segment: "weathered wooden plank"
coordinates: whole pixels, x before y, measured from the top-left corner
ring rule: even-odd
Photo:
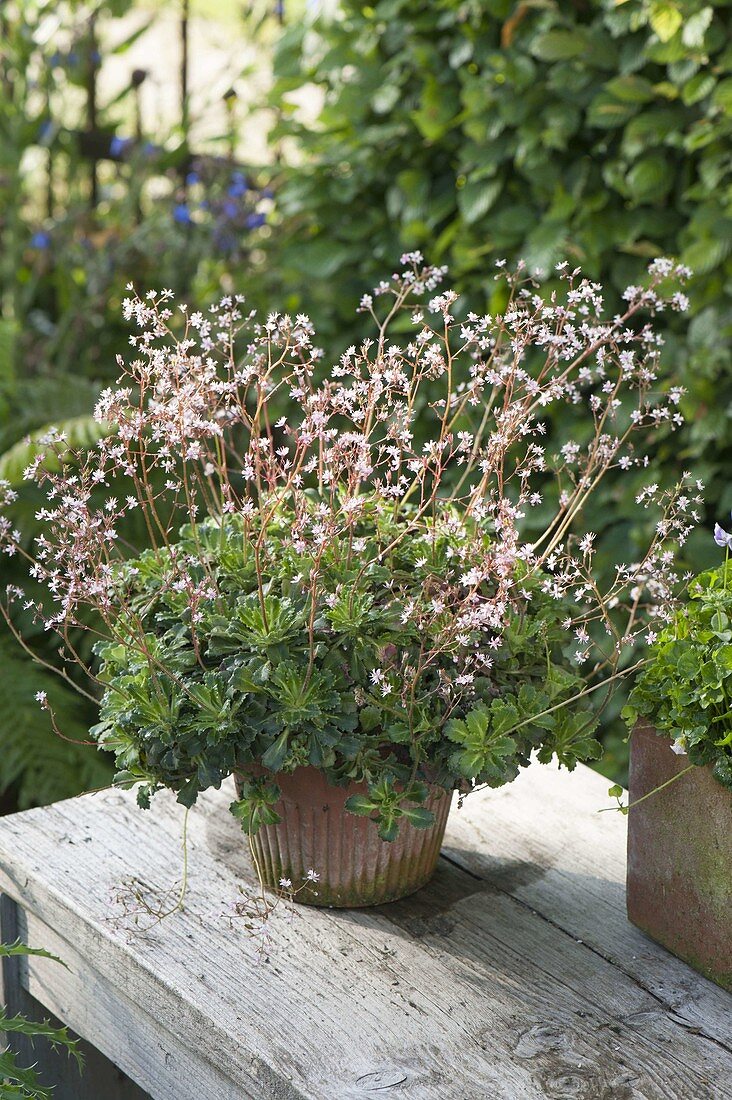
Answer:
[[[551,935],[536,934],[537,915],[500,892],[488,889],[457,902],[448,913],[418,924],[423,949],[454,959],[455,986],[460,992],[467,982],[488,992],[502,978],[515,984],[512,1001],[520,1003],[520,1026],[515,1030],[513,1054],[531,1067],[546,1097],[611,1097],[626,1100],[635,1096],[703,1100],[732,1096],[732,1056],[705,1041],[680,1039],[684,1033],[639,985],[626,980],[598,954],[591,952],[554,928]],[[407,931],[415,933],[414,919],[400,913],[397,906],[391,918],[404,923]],[[511,1003],[502,1000],[491,1008],[489,1027]]]
[[[454,1096],[540,1097],[530,1073],[518,1066],[508,1074],[478,1049],[467,1062],[462,1052],[470,1043],[462,1020],[452,1020],[447,1012],[426,1032],[424,1018],[410,1005],[423,999],[418,984],[446,988],[450,982],[437,963],[403,940],[381,919],[367,934],[344,921],[339,928],[330,914],[306,910],[293,925],[281,923],[281,955],[267,966],[251,960],[251,944],[226,928],[216,927],[215,914],[236,891],[238,878],[193,841],[191,885],[187,911],[131,945],[115,937],[104,923],[107,887],[144,865],[148,881],[168,884],[174,871],[176,850],[170,836],[147,817],[144,855],[139,841],[131,844],[130,825],[139,830],[139,813],[125,803],[113,809],[100,800],[62,804],[44,812],[31,836],[15,821],[0,823],[3,862],[7,876],[8,848],[12,850],[13,878],[2,876],[3,887],[18,895],[23,883],[24,904],[63,936],[116,989],[170,1027],[181,1042],[238,1081],[255,1080],[261,1097],[367,1097],[375,1081],[406,1082],[424,1100]],[[95,1035],[102,1050],[109,1050],[104,1036]]]
[[[605,875],[594,834],[573,838],[590,869],[565,869],[563,850],[553,850],[541,812],[559,795],[550,770],[536,768],[505,791],[475,796],[450,820],[449,856],[470,866],[471,875],[443,861],[434,885],[413,898],[380,911],[342,913],[301,910],[293,924],[277,922],[278,953],[270,964],[255,964],[249,942],[217,916],[250,872],[240,832],[225,811],[230,790],[208,796],[190,818],[192,884],[186,910],[147,935],[127,944],[105,921],[107,888],[140,871],[152,884],[169,886],[177,875],[179,808],[166,799],[149,815],[141,815],[118,791],[0,820],[0,884],[59,934],[86,977],[76,986],[41,988],[52,979],[34,960],[30,985],[68,1013],[91,980],[104,992],[102,1019],[93,1016],[93,999],[80,1007],[79,1031],[95,1027],[93,1039],[129,1073],[138,1054],[122,1050],[115,1029],[115,997],[119,997],[128,1030],[136,1031],[135,1020],[161,1022],[166,1040],[189,1050],[204,1080],[207,1065],[241,1083],[240,1096],[366,1098],[377,1091],[429,1100],[477,1100],[486,1097],[570,1097],[666,1100],[730,1096],[730,1053],[679,1023],[637,979],[606,959],[597,947],[578,944],[570,922],[590,919],[595,904],[600,925],[609,911],[619,916],[601,885],[619,881]],[[602,841],[617,861],[619,814],[599,817],[613,822],[613,839]],[[532,901],[522,893],[547,879],[552,889]],[[154,1068],[161,1079],[181,1081],[161,1057]],[[469,836],[479,836],[486,853],[475,855]],[[548,871],[543,874],[539,858],[549,848]],[[710,983],[689,980],[695,995]],[[526,786],[536,772],[547,785]],[[575,775],[572,792],[588,778]],[[564,811],[573,820],[571,800]]]
[[[68,969],[55,967],[42,959],[29,959],[27,986],[29,993],[78,1033],[86,1035],[97,1044],[102,1036],[106,1055],[117,1065],[124,1065],[126,1074],[158,1100],[181,1100],[181,1083],[185,1082],[186,1094],[199,1100],[254,1100],[262,1094],[257,1087],[253,1089],[242,1078],[235,1084],[217,1069],[190,1052],[154,1014],[132,1001],[99,975],[92,965],[54,931],[32,914],[27,915],[27,932],[30,942],[43,943],[66,962]],[[103,1096],[107,1100],[107,1092],[97,1083],[96,1100]]]
[[[618,812],[598,812],[612,803],[607,794],[608,780],[586,768],[572,774],[557,769],[532,767],[509,787],[470,795],[464,810],[451,815],[444,850],[457,864],[528,905],[609,960],[651,993],[661,1007],[675,1016],[681,1026],[703,1032],[732,1050],[732,998],[661,947],[628,922],[625,907],[625,882],[627,819]]]

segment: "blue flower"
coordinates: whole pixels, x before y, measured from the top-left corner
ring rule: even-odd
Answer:
[[[238,205],[234,202],[229,200],[223,204],[223,213],[227,218],[232,219],[236,217],[239,211]]]
[[[177,203],[174,208],[173,215],[174,221],[180,224],[191,224],[191,215],[187,203]]]
[[[40,144],[45,144],[51,141],[55,135],[55,126],[51,120],[45,120],[40,124],[38,131],[37,139]]]
[[[115,135],[110,142],[109,153],[113,158],[122,157],[132,144],[132,139],[122,137]]]
[[[229,233],[223,232],[217,232],[213,238],[213,242],[216,249],[223,254],[230,254],[235,251],[237,244],[236,238]]]
[[[246,228],[254,229],[262,226],[266,220],[266,216],[261,213],[253,213],[248,215],[245,221]]]
[[[232,182],[228,189],[228,195],[234,198],[237,198],[245,195],[248,189],[248,185],[245,177],[240,173],[235,173],[232,177]]]
[[[37,250],[45,250],[49,248],[51,244],[51,237],[46,231],[37,231],[32,236],[30,242],[30,247]]]
[[[728,549],[732,549],[732,534],[727,532],[717,523],[715,523],[714,532],[714,540],[717,545]]]
[[[199,183],[200,177],[196,171],[190,171],[186,176],[186,185],[193,186]]]

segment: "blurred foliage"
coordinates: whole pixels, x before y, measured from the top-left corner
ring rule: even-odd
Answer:
[[[150,23],[137,21],[101,56],[99,29],[132,7],[131,0],[107,0],[95,4],[35,0],[5,7],[0,106],[0,167],[6,187],[0,189],[0,226],[3,241],[1,294],[4,315],[15,318],[24,373],[72,372],[96,379],[115,376],[114,356],[128,339],[120,304],[131,279],[141,289],[164,286],[206,302],[227,288],[230,267],[251,262],[271,204],[271,193],[256,186],[232,157],[232,133],[221,134],[208,155],[196,157],[182,125],[163,135],[144,129],[137,98],[148,74],[134,69],[128,85],[108,103],[100,103],[99,72],[108,56],[125,54]],[[230,119],[232,130],[238,121],[232,105]],[[89,108],[92,85],[95,108]]]
[[[10,720],[4,718],[2,725],[2,776],[4,788],[13,790],[20,806],[43,804],[82,790],[91,790],[109,784],[112,774],[108,760],[90,747],[88,731],[96,716],[96,708],[64,686],[62,682],[28,659],[12,637],[4,633],[0,638],[4,706],[3,711]],[[34,697],[37,691],[46,691],[58,726],[67,740],[62,740],[52,729]]]

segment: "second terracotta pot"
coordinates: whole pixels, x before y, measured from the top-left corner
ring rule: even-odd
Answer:
[[[280,824],[262,827],[252,839],[254,854],[266,885],[277,889],[281,879],[289,879],[300,903],[328,907],[358,907],[382,904],[411,894],[427,883],[434,872],[442,843],[451,802],[451,795],[440,787],[432,786],[425,804],[435,815],[435,823],[427,829],[418,829],[402,821],[396,840],[389,842],[380,839],[374,821],[345,811],[345,802],[353,794],[367,792],[366,784],[352,784],[347,787],[330,786],[321,771],[310,766],[274,776],[282,794],[275,808],[281,818]],[[311,868],[319,875],[318,882],[309,882],[306,875]]]
[[[631,737],[628,833],[628,913],[630,920],[647,934],[715,982],[732,992],[732,937],[729,932],[732,915],[732,794],[715,779],[710,767],[696,767],[682,775],[688,767],[688,757],[673,754],[668,736],[659,736],[651,726],[639,722]]]

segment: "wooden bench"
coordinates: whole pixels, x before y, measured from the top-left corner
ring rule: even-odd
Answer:
[[[625,820],[620,814],[596,812],[607,804],[608,781],[582,767],[573,774],[535,765],[511,786],[471,796],[453,815],[434,882],[414,897],[378,910],[326,911],[300,908],[291,921],[278,912],[272,921],[275,950],[267,963],[258,959],[255,943],[244,928],[222,916],[242,882],[253,882],[245,841],[227,810],[232,787],[204,797],[189,817],[190,887],[184,911],[132,939],[110,920],[109,891],[131,876],[163,889],[180,877],[182,811],[167,795],[157,797],[150,812],[138,811],[131,796],[111,791],[0,819],[1,937],[47,947],[66,960],[68,971],[45,959],[9,960],[4,970],[4,998],[11,1008],[42,1006],[95,1047],[84,1079],[56,1062],[47,1071],[59,1085],[54,1100],[128,1100],[149,1095],[158,1100],[375,1100],[500,1100],[504,1098],[581,1098],[585,1100],[716,1100],[732,1096],[732,999],[630,926],[624,913]]]

